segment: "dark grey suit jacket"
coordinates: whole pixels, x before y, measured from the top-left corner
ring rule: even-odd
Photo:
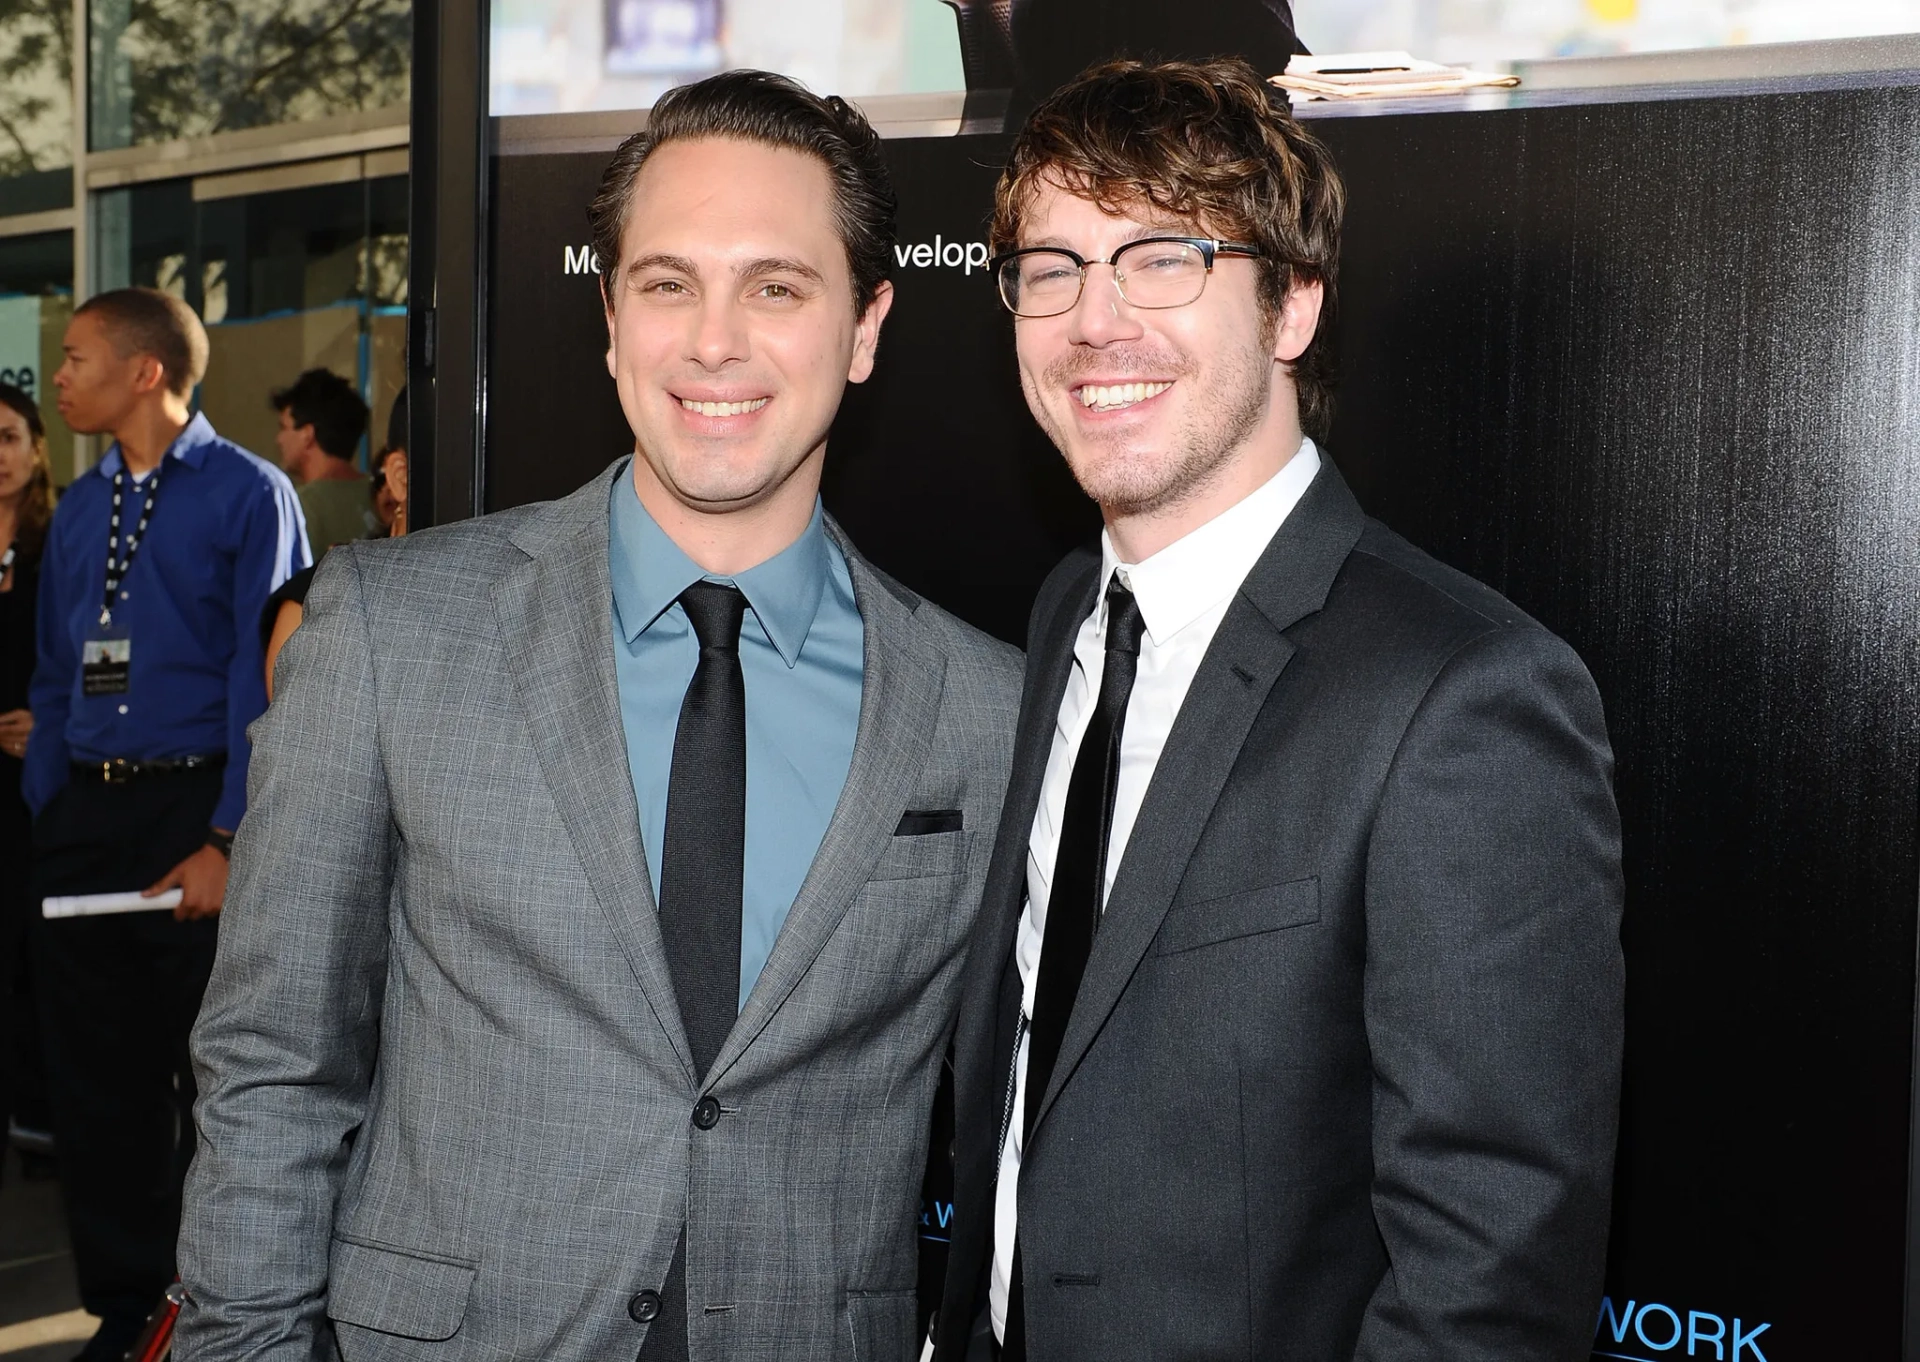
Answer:
[[[704,1078],[694,1070],[661,940],[619,713],[608,558],[608,489],[624,461],[569,498],[328,555],[279,667],[280,696],[255,727],[248,816],[239,831],[213,978],[193,1038],[200,1143],[187,1185],[179,1267],[190,1296],[175,1342],[180,1362],[345,1357],[349,1362],[602,1361],[637,1357],[648,1332],[629,1302],[661,1284],[684,1228],[690,1356],[697,1362],[908,1362],[915,1342],[915,1224],[932,1104],[1010,760],[1018,656],[888,580],[841,539],[865,629],[864,681],[852,767],[808,875],[732,1032]],[[943,812],[932,831],[901,822],[907,811]]]
[[[1126,849],[1020,1173],[1019,1228],[1031,1357],[1043,1362],[1251,1359],[1470,1362],[1585,1358],[1601,1289],[1622,1040],[1621,870],[1610,756],[1598,694],[1576,654],[1507,601],[1366,519],[1336,470],[1327,463],[1231,603],[1173,728]],[[956,1226],[937,1336],[940,1362],[958,1362],[984,1298],[998,1150],[1019,989],[1010,955],[1023,897],[1027,844],[1077,629],[1096,601],[1098,553],[1081,550],[1056,569],[1035,604],[1014,769],[956,1036]]]

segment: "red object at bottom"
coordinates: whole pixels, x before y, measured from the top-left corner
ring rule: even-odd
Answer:
[[[126,1362],[162,1362],[170,1356],[172,1334],[182,1304],[186,1298],[184,1286],[177,1281],[168,1288],[164,1300],[150,1317],[138,1338],[125,1355]]]

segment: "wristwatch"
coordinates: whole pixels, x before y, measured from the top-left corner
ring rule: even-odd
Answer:
[[[205,844],[212,847],[229,859],[231,858],[234,835],[209,827]]]

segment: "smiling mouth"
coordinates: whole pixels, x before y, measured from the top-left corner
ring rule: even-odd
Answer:
[[[765,397],[746,401],[730,402],[706,402],[680,398],[678,403],[688,412],[708,417],[726,417],[747,414],[758,411],[767,405],[770,399]]]
[[[1096,412],[1110,412],[1136,405],[1158,396],[1174,385],[1169,381],[1100,385],[1086,384],[1078,389],[1076,395],[1084,408]]]

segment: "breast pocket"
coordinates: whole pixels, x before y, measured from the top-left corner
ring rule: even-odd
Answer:
[[[956,830],[922,835],[895,835],[890,840],[871,876],[874,881],[932,878],[957,874],[964,868],[971,832]]]
[[[1207,899],[1176,903],[1163,923],[1155,943],[1155,954],[1169,955],[1318,922],[1320,918],[1319,877],[1311,876],[1249,889]]]

